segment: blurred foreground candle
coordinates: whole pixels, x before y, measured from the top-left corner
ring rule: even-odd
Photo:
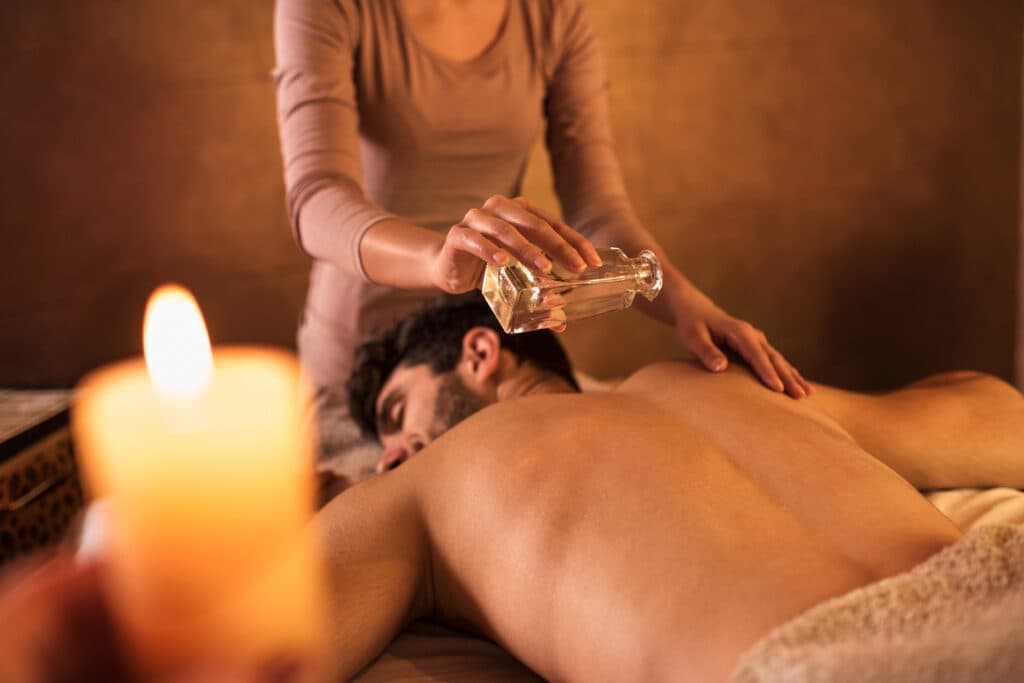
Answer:
[[[299,658],[311,666],[319,655],[323,632],[318,551],[308,525],[313,513],[313,439],[302,411],[306,392],[293,354],[257,347],[223,347],[212,353],[201,313],[192,296],[181,287],[167,286],[154,293],[147,307],[144,336],[145,357],[108,366],[87,375],[77,392],[72,415],[74,435],[90,495],[109,500],[109,591],[117,620],[143,673],[171,671],[184,661],[211,661],[251,665],[270,659]]]

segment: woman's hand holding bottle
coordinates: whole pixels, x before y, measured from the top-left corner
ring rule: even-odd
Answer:
[[[510,198],[494,195],[479,208],[470,209],[459,223],[451,227],[436,253],[431,266],[431,281],[437,288],[449,293],[462,293],[478,287],[487,264],[502,266],[514,258],[539,274],[550,272],[553,258],[572,272],[579,272],[602,263],[592,244],[581,234],[525,198]]]

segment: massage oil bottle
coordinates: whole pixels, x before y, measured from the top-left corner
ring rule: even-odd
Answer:
[[[628,308],[638,293],[652,301],[662,288],[662,269],[656,256],[646,249],[635,258],[628,258],[620,249],[612,247],[597,249],[603,263],[600,267],[588,269],[579,274],[571,273],[556,264],[548,275],[537,275],[516,260],[502,267],[487,266],[481,287],[482,293],[502,327],[508,334],[558,327],[570,321]]]

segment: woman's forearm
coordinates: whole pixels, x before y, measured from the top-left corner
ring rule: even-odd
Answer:
[[[444,235],[415,225],[400,219],[395,218],[377,222],[366,231],[359,245],[359,253],[364,273],[368,279],[376,283],[406,289],[423,289],[435,287],[431,267],[444,242]]]
[[[517,259],[538,273],[549,272],[555,261],[576,272],[582,271],[589,264],[595,267],[600,262],[592,246],[584,237],[524,198],[510,198],[494,195],[475,208],[470,208],[462,219],[443,235],[391,217],[372,224],[363,234],[358,247],[359,265],[366,277],[376,283],[407,289],[435,288],[455,295],[479,287],[486,265],[505,265],[511,259]]]
[[[645,249],[654,252],[658,258],[663,270],[663,284],[662,293],[652,302],[638,298],[635,305],[639,310],[662,322],[672,325],[676,322],[677,311],[693,305],[697,300],[710,302],[709,298],[700,291],[674,264],[667,253],[648,230],[639,223],[634,215],[608,220],[591,232],[592,239],[600,245],[617,247],[631,257],[635,257]]]
[[[656,251],[663,270],[663,285],[661,294],[652,302],[638,297],[636,304],[638,309],[653,318],[671,326],[677,322],[678,311],[685,309],[689,303],[699,299],[710,303],[710,299],[702,292],[680,271],[673,265],[663,253]]]

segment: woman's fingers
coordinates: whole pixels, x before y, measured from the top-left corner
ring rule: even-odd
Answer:
[[[803,389],[805,396],[809,396],[813,394],[814,390],[810,382],[809,382],[800,374],[798,370],[790,365],[792,371],[795,375],[798,382]]]
[[[785,393],[793,398],[804,398],[813,392],[812,386],[800,374],[767,340],[764,333],[744,321],[726,316],[725,320],[718,320],[713,327],[703,321],[699,321],[689,330],[681,329],[680,334],[685,346],[711,371],[719,371],[725,369],[727,363],[714,339],[722,341],[742,356],[764,384],[772,390]]]
[[[684,344],[690,352],[694,354],[708,370],[715,372],[723,371],[729,365],[725,356],[714,342],[707,326],[699,323],[696,327],[683,335]]]
[[[737,321],[726,334],[725,338],[729,345],[743,356],[766,386],[778,392],[784,392],[791,397],[797,399],[807,397],[812,391],[810,384],[806,382],[793,366],[768,342],[763,332],[742,321]]]
[[[741,323],[732,327],[725,335],[726,340],[748,363],[766,386],[778,392],[785,391],[786,387],[777,370],[766,348],[766,341],[763,333],[746,323]]]
[[[507,264],[510,258],[508,250],[497,244],[479,231],[467,225],[460,223],[449,230],[446,246],[455,250],[469,253],[488,263],[499,266]]]
[[[544,272],[550,271],[552,265],[542,248],[524,236],[521,225],[526,220],[519,215],[512,217],[508,211],[500,215],[492,210],[472,209],[466,213],[461,224],[486,236],[494,243],[499,244],[521,262],[534,269]],[[513,218],[520,223],[512,223]],[[540,221],[535,216],[533,220]]]
[[[603,263],[596,249],[588,239],[567,224],[534,203],[525,197],[517,197],[515,201],[545,221],[562,237],[569,243],[590,267],[598,267]]]
[[[484,263],[499,266],[505,265],[513,257],[535,272],[544,274],[552,271],[552,258],[573,272],[580,272],[590,266],[599,266],[601,261],[594,247],[580,234],[525,198],[511,199],[495,194],[480,208],[469,209],[461,222],[451,228],[434,266],[434,279],[437,286],[450,293],[460,293],[478,286]]]
[[[813,388],[810,383],[804,378],[802,376],[797,369],[790,364],[779,354],[795,378],[797,383],[803,391],[805,397],[810,396],[813,392]]]
[[[810,387],[799,374],[777,350],[766,342],[764,347],[785,387],[785,392],[790,396],[794,398],[803,398],[810,394]]]
[[[450,229],[440,252],[433,265],[433,280],[435,285],[443,291],[452,294],[459,294],[479,286],[485,265],[490,264],[501,266],[509,262],[509,253],[495,244],[479,232],[463,224],[457,224]]]
[[[579,272],[587,268],[587,263],[575,246],[571,243],[547,220],[521,202],[500,196],[493,196],[484,205],[484,210],[508,224],[522,237],[573,272]],[[537,264],[536,257],[528,251],[524,263],[535,269],[548,272]],[[518,257],[515,248],[510,245],[512,253]]]

